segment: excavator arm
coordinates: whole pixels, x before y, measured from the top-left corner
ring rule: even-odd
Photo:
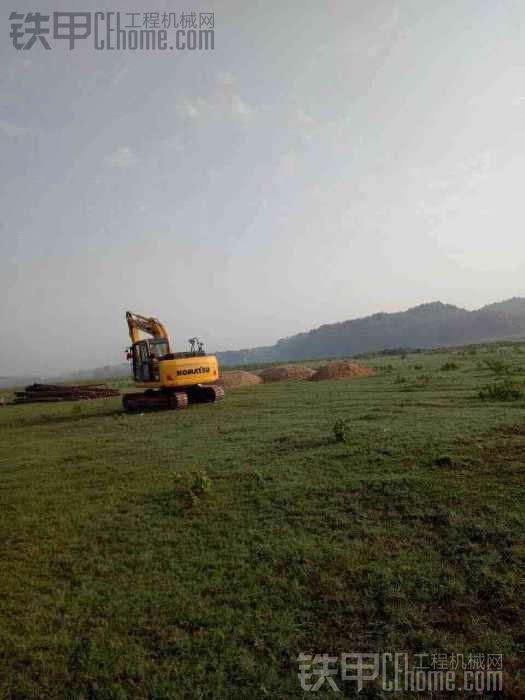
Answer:
[[[158,320],[152,317],[147,317],[127,311],[126,316],[130,337],[133,344],[140,340],[140,333],[141,331],[155,338],[162,338],[167,340],[169,346],[169,338],[166,330],[163,324]]]

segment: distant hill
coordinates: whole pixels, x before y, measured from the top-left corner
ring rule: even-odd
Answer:
[[[420,305],[402,312],[390,313],[381,312],[365,317],[321,326],[312,330],[281,339],[275,345],[215,353],[223,366],[239,365],[344,356],[400,348],[429,348],[492,341],[525,338],[525,298],[516,297],[485,306],[477,310],[469,311],[453,305],[434,302]],[[46,378],[65,381],[98,380],[131,376],[128,362],[72,373],[66,376]],[[0,377],[0,388],[25,385],[39,379],[35,377]]]
[[[469,311],[453,305],[436,302],[420,305],[403,312],[391,313],[380,312],[366,317],[321,326],[312,330],[279,340],[274,346],[257,348],[217,354],[222,364],[239,364],[346,356],[401,347],[412,348],[428,348],[525,337],[525,298],[514,298],[506,301],[495,303],[474,311]]]
[[[129,361],[115,365],[108,365],[90,370],[82,370],[68,374],[62,377],[54,377],[58,380],[71,381],[86,381],[91,380],[104,381],[108,379],[113,379],[121,377],[129,377],[131,373]]]
[[[81,370],[63,375],[27,376],[0,376],[0,390],[11,389],[18,387],[24,387],[36,382],[45,383],[62,382],[103,381],[120,377],[130,377],[130,367],[128,362],[117,365],[111,365],[88,370]]]
[[[518,297],[514,297],[506,301],[498,302],[482,307],[481,312],[497,312],[504,313],[517,318],[524,318],[525,314],[525,298]]]
[[[32,383],[40,381],[40,378],[36,376],[27,376],[0,376],[0,389],[9,389],[17,387],[22,387]]]

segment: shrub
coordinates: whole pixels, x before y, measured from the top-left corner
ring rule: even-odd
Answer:
[[[433,461],[434,466],[444,468],[453,466],[453,459],[448,455],[444,455],[437,458]]]
[[[333,427],[334,435],[338,442],[347,442],[347,428],[348,430],[347,422],[343,419],[338,419],[335,423]]]
[[[175,482],[174,489],[174,495],[186,501],[190,506],[196,504],[199,498],[210,492],[212,488],[212,483],[210,478],[205,471],[193,473],[190,478],[184,477],[177,473],[173,474]]]
[[[510,373],[510,367],[506,364],[500,360],[492,359],[488,359],[484,361],[485,367],[497,375],[502,375]]]
[[[432,379],[431,375],[427,374],[424,374],[417,376],[416,381],[418,385],[425,386],[429,384],[432,380]]]
[[[485,386],[479,391],[478,395],[481,400],[504,401],[514,401],[523,398],[523,390],[520,384],[506,379],[505,381]]]
[[[211,491],[212,485],[211,480],[205,471],[193,474],[193,481],[191,486],[191,490],[196,496],[200,496]]]
[[[459,369],[459,365],[457,363],[453,362],[446,362],[440,367],[441,371],[451,371]]]

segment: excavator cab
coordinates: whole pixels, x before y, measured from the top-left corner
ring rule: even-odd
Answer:
[[[133,375],[136,382],[155,382],[159,381],[159,360],[169,353],[169,344],[167,339],[149,339],[141,340],[133,344],[132,350]]]

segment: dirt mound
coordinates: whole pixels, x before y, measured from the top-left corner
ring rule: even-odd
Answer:
[[[349,379],[375,375],[375,370],[355,362],[346,360],[340,361],[333,361],[321,367],[310,379],[314,381],[340,379]]]
[[[231,371],[221,372],[220,378],[216,383],[223,386],[223,387],[230,388],[241,386],[253,385],[262,383],[262,379],[256,375],[242,370],[233,370]]]
[[[295,365],[284,365],[286,366],[274,367],[269,367],[262,370],[259,374],[264,383],[289,380],[308,380],[315,374],[315,370],[305,366]]]

